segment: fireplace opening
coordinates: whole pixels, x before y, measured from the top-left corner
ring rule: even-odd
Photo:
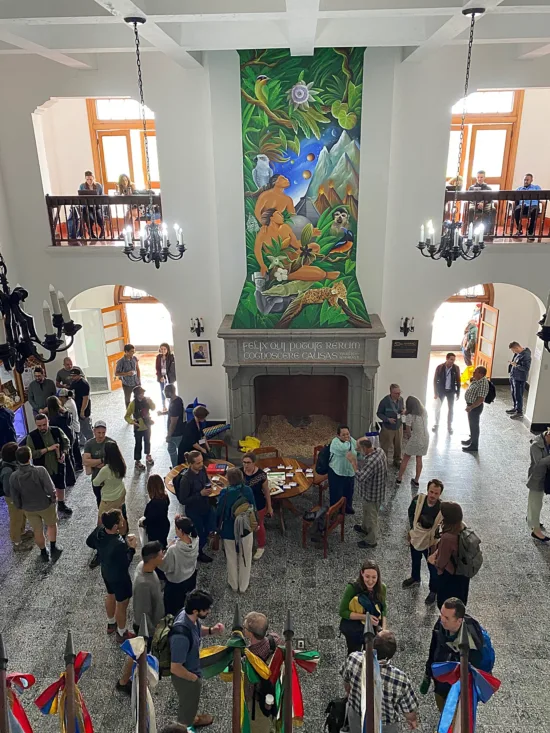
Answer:
[[[312,454],[314,446],[324,444],[334,436],[337,424],[347,422],[348,392],[348,380],[345,376],[335,375],[260,375],[254,379],[256,432],[262,443],[276,446],[286,454],[308,456]]]

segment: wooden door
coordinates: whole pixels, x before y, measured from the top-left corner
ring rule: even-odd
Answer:
[[[130,130],[110,130],[108,131],[98,131],[97,136],[99,153],[101,168],[101,179],[104,185],[104,193],[106,194],[111,190],[115,190],[118,182],[118,177],[123,173],[130,176],[130,180],[133,180],[134,176]]]
[[[510,158],[510,148],[512,132],[512,124],[490,124],[486,125],[471,125],[471,132],[466,189],[475,181],[477,170],[485,170],[486,174],[485,181],[495,190],[505,190]]]
[[[111,390],[121,389],[122,383],[120,379],[115,378],[115,370],[117,361],[123,356],[125,344],[129,343],[128,328],[125,305],[121,304],[101,309],[105,334],[105,346],[107,351],[107,355],[109,376],[109,385]]]
[[[487,378],[491,378],[499,315],[499,310],[485,303],[481,307],[480,318],[474,363],[474,367],[482,366],[487,369]]]

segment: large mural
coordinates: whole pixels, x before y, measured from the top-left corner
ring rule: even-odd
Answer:
[[[322,48],[311,57],[293,57],[286,49],[240,51],[247,276],[231,327],[241,329],[370,327],[370,321],[356,277],[356,260],[363,63],[364,49]]]

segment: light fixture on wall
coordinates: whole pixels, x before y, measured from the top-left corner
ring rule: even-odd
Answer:
[[[54,360],[58,354],[65,351],[72,346],[75,334],[83,327],[79,324],[75,324],[71,318],[64,295],[50,284],[51,311],[47,300],[43,305],[43,311],[46,333],[41,342],[36,331],[33,317],[23,310],[22,304],[29,295],[28,291],[18,284],[12,291],[7,278],[7,266],[0,252],[0,359],[5,369],[9,371],[15,369],[21,374],[24,370],[26,361],[30,356],[42,363],[48,363]],[[41,347],[50,354],[47,357],[40,352],[37,347]],[[69,337],[68,344],[61,336]]]
[[[198,339],[204,331],[204,324],[202,318],[190,318],[190,331],[196,334]]]
[[[405,337],[407,337],[408,333],[414,333],[415,328],[414,327],[414,317],[407,317],[401,318],[400,325],[400,332],[404,334]]]
[[[483,225],[477,226],[475,232],[471,223],[466,236],[461,234],[462,222],[457,220],[460,167],[464,140],[465,120],[467,105],[467,100],[476,15],[481,15],[485,12],[485,8],[467,8],[462,10],[462,14],[471,16],[464,90],[463,105],[458,152],[458,159],[455,194],[451,211],[450,220],[443,222],[443,231],[440,242],[437,244],[435,240],[435,234],[432,222],[428,222],[427,227],[421,226],[420,239],[417,246],[423,256],[435,260],[444,259],[449,267],[458,259],[469,260],[476,259],[482,252],[485,246],[483,239],[484,232]]]
[[[135,38],[138,85],[142,118],[146,169],[146,182],[149,195],[149,202],[146,208],[145,222],[141,222],[139,251],[136,251],[133,239],[133,227],[127,227],[124,233],[125,243],[124,252],[131,261],[153,262],[156,268],[160,268],[160,264],[168,261],[181,259],[186,249],[183,239],[182,229],[176,223],[174,227],[177,243],[177,252],[170,249],[172,245],[168,238],[168,230],[164,223],[160,224],[159,212],[155,210],[151,185],[150,167],[147,128],[141,68],[140,45],[138,26],[145,23],[146,19],[142,17],[125,17],[125,21],[133,26]]]
[[[546,313],[539,322],[541,329],[536,335],[544,342],[545,349],[550,352],[550,296],[549,294],[547,305]]]

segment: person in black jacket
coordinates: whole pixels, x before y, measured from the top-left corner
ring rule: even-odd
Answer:
[[[454,405],[454,401],[459,399],[461,386],[460,377],[460,368],[455,364],[456,356],[453,352],[447,353],[445,362],[437,366],[434,375],[434,400],[436,401],[435,414],[435,423],[432,431],[436,432],[438,428],[442,403],[446,398],[448,406],[448,433],[453,434],[452,425]]]
[[[107,591],[105,606],[108,618],[107,633],[112,634],[116,632],[116,639],[119,644],[136,635],[127,630],[127,610],[129,601],[132,596],[132,582],[129,572],[129,567],[134,556],[137,544],[137,539],[132,533],[123,538],[119,533],[123,525],[121,512],[117,509],[112,509],[102,514],[101,519],[102,525],[96,528],[88,537],[86,541],[87,545],[98,552],[102,575]]]
[[[482,630],[478,621],[466,614],[466,608],[463,602],[457,598],[449,598],[444,602],[440,612],[440,617],[433,628],[431,643],[423,681],[420,688],[421,694],[426,694],[433,678],[432,663],[437,662],[460,661],[460,651],[458,645],[459,637],[462,625],[466,624],[470,643],[469,662],[473,667],[479,668],[481,663],[484,643]],[[434,688],[436,704],[440,712],[444,709],[445,702],[451,688],[450,684],[434,680]]]
[[[514,355],[508,366],[509,373],[510,387],[513,403],[513,407],[505,412],[513,419],[519,419],[523,418],[523,400],[525,387],[528,379],[532,358],[530,349],[527,347],[523,347],[516,341],[511,341],[508,347]]]
[[[146,530],[149,542],[154,541],[159,541],[165,550],[167,546],[167,540],[170,529],[170,522],[168,518],[168,511],[170,503],[169,497],[166,491],[162,477],[157,474],[153,474],[148,477],[147,490],[150,501],[146,504],[142,525]]]
[[[164,342],[160,344],[155,366],[156,376],[160,387],[162,406],[162,415],[167,413],[165,396],[164,391],[165,386],[174,384],[176,380],[175,358],[171,351],[168,343]]]
[[[205,457],[212,457],[209,444],[205,436],[201,424],[205,421],[209,414],[208,410],[203,406],[199,405],[193,409],[193,418],[185,423],[181,440],[178,447],[178,464],[186,463],[185,454],[189,452],[200,452]]]
[[[209,498],[213,490],[204,465],[202,452],[193,450],[185,454],[184,459],[189,467],[174,479],[174,486],[178,500],[185,508],[185,514],[193,523],[199,534],[199,550],[198,561],[203,562],[212,562],[212,558],[204,553],[204,548],[207,543],[209,534],[215,530],[215,510]]]
[[[72,417],[69,411],[62,406],[60,401],[56,396],[48,397],[46,410],[50,424],[59,428],[64,432],[70,444],[70,448],[66,455],[65,465],[66,475],[66,485],[70,487],[74,486],[76,482],[76,477],[73,452],[72,447],[74,442],[75,436],[72,426]]]

